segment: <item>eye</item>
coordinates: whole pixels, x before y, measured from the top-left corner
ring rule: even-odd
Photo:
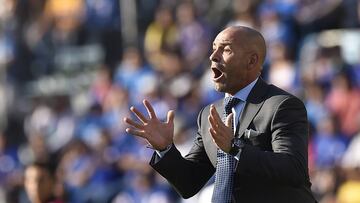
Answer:
[[[231,53],[232,50],[229,48],[224,48],[224,52],[229,53]]]

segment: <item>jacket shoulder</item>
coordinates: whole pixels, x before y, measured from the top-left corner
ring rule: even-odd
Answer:
[[[280,104],[286,100],[291,100],[304,106],[304,105],[301,99],[294,95],[274,85],[270,84],[268,90],[266,97],[265,101],[266,100]]]

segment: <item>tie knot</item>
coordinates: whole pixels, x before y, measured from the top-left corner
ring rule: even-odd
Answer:
[[[238,104],[241,100],[235,97],[225,97],[224,102],[225,106],[225,110],[226,116],[230,114],[232,112],[232,108]]]

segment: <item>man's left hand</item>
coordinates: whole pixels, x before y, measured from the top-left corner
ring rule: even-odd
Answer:
[[[210,128],[209,130],[215,144],[222,150],[227,153],[230,151],[231,147],[231,140],[232,140],[234,136],[232,127],[233,117],[233,113],[229,114],[226,119],[225,124],[223,122],[221,118],[215,108],[213,104],[210,107],[210,114],[208,117],[208,119],[210,123]]]

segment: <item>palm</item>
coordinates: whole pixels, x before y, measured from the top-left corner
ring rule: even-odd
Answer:
[[[156,149],[160,149],[165,148],[161,146],[165,146],[165,147],[169,145],[168,141],[171,139],[172,140],[174,129],[174,127],[173,122],[162,122],[157,119],[151,118],[153,119],[148,120],[148,122],[144,124],[143,131],[145,134],[144,138],[146,138],[151,145]]]
[[[135,108],[131,106],[131,110],[135,115],[142,123],[140,124],[129,118],[124,118],[125,122],[132,126],[132,128],[127,128],[126,131],[131,134],[145,138],[155,149],[160,150],[164,149],[172,143],[173,139],[174,125],[173,121],[174,115],[173,111],[168,111],[167,122],[162,122],[157,118],[155,113],[151,105],[148,101],[144,100],[144,104],[149,114],[149,118],[147,118]]]

